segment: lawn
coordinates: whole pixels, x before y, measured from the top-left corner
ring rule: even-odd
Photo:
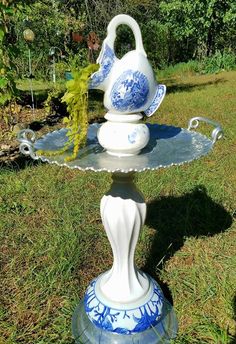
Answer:
[[[137,185],[147,199],[148,211],[146,223],[141,233],[136,254],[137,265],[157,279],[161,285],[167,298],[174,304],[179,323],[179,335],[175,342],[179,344],[209,343],[218,344],[235,343],[236,294],[236,228],[235,224],[236,146],[236,72],[224,72],[219,74],[203,76],[182,75],[162,80],[168,87],[168,93],[158,112],[151,118],[151,122],[186,127],[189,119],[195,116],[204,116],[219,122],[223,126],[225,137],[217,142],[212,152],[204,158],[183,166],[141,173],[136,176]],[[71,316],[91,279],[111,267],[112,253],[100,220],[100,199],[110,186],[111,176],[106,173],[82,172],[36,162],[23,158],[20,163],[2,164],[0,171],[0,255],[1,262],[0,305],[0,344],[53,344],[72,344],[71,329]],[[209,135],[213,128],[202,123],[199,130]]]

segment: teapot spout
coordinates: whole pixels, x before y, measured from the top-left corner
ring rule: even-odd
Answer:
[[[91,75],[89,85],[89,89],[97,89],[101,90],[106,91],[110,73],[116,59],[114,52],[114,51],[106,42],[103,46],[101,51],[97,60],[97,62],[100,66],[99,70]]]

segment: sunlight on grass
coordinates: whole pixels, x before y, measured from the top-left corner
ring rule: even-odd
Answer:
[[[56,86],[55,85],[53,82],[38,80],[33,79],[32,81],[32,85],[33,91],[46,91],[51,89]],[[29,89],[29,79],[20,79],[22,80],[18,80],[16,84],[18,89],[22,91],[28,91]],[[65,86],[66,80],[58,80],[56,84],[57,87],[61,87],[64,91],[65,90]]]
[[[179,323],[179,335],[175,344],[233,343],[235,311],[236,262],[235,196],[236,174],[235,142],[236,124],[236,71],[214,75],[181,77],[167,80],[168,93],[158,112],[152,117],[151,122],[170,124],[187,128],[188,119],[195,116],[205,116],[219,122],[224,129],[225,137],[216,143],[213,151],[206,157],[184,166],[138,174],[136,180],[148,203],[147,221],[141,234],[136,253],[137,265],[159,280],[168,298],[173,300]],[[71,316],[91,279],[111,267],[112,261],[111,250],[100,220],[100,199],[109,188],[111,180],[110,174],[74,171],[45,164],[29,162],[24,169],[1,166],[0,173],[0,255],[1,259],[0,310],[0,343],[9,344],[27,343],[42,344],[72,344],[71,329]],[[213,128],[201,123],[199,130],[209,136]]]

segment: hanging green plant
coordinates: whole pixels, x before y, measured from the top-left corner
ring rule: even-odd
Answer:
[[[67,133],[68,140],[63,148],[57,151],[47,151],[47,152],[39,150],[37,154],[53,155],[57,155],[62,153],[68,150],[73,145],[73,151],[72,155],[66,158],[65,161],[70,161],[76,158],[79,150],[82,147],[86,144],[88,125],[88,90],[90,75],[99,69],[99,65],[95,64],[91,64],[86,67],[72,73],[73,79],[68,81],[66,85],[67,90],[61,100],[67,104],[67,110],[69,114],[69,118],[64,118],[63,122],[68,130]]]
[[[92,73],[98,70],[99,65],[95,64],[91,64],[86,67],[78,71],[79,72],[72,73],[73,79],[67,82],[67,90],[65,94],[61,100],[67,104],[67,109],[69,113],[69,117],[64,119],[64,123],[65,123],[68,130],[67,134],[68,138],[66,145],[68,147],[73,144],[73,155],[69,159],[74,159],[77,155],[80,147],[82,147],[86,144],[88,125],[88,89],[89,79]]]

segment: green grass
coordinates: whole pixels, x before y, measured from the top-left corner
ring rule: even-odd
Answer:
[[[32,87],[34,92],[43,92],[47,91],[51,89],[55,86],[55,84],[51,81],[40,80],[32,79]],[[22,80],[18,80],[16,84],[18,89],[22,91],[29,91],[29,79],[20,79]],[[65,86],[66,80],[57,80],[56,85],[59,86],[63,89],[64,88],[65,90]]]
[[[174,343],[181,344],[209,343],[216,344],[233,344],[235,333],[236,240],[235,213],[236,157],[235,150],[236,116],[236,71],[210,76],[177,76],[173,79],[162,80],[167,83],[169,92],[159,110],[150,120],[155,123],[164,123],[185,127],[192,116],[206,116],[221,123],[225,133],[224,138],[217,142],[212,152],[206,157],[184,166],[138,174],[136,180],[148,203],[148,216],[137,247],[136,260],[139,266],[159,280],[166,295],[174,304],[179,323],[179,336]],[[109,268],[112,263],[111,250],[101,223],[99,209],[101,196],[109,189],[111,179],[110,174],[74,171],[45,164],[29,162],[22,169],[15,164],[0,168],[0,250],[1,264],[0,303],[0,343],[9,344],[27,343],[42,344],[72,344],[71,329],[71,317],[74,309],[91,279]],[[212,128],[201,123],[200,131],[210,135]]]
[[[199,62],[197,61],[192,60],[192,61],[185,62],[181,62],[174,65],[170,65],[167,67],[163,69],[158,70],[157,73],[158,76],[163,79],[164,78],[168,78],[177,76],[182,75],[188,76],[195,75],[198,71],[199,73]]]

